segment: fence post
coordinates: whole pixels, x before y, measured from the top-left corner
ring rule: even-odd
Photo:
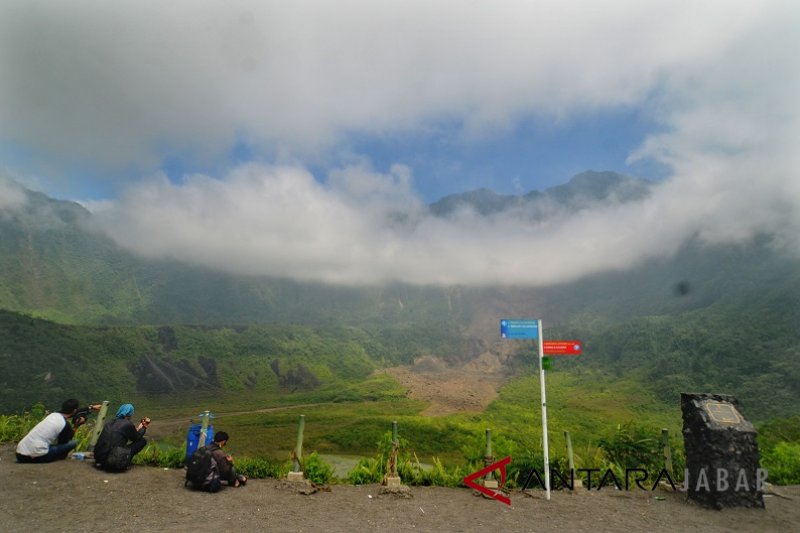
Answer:
[[[664,451],[665,467],[669,475],[672,476],[673,474],[672,451],[669,441],[669,430],[666,428],[662,428],[662,443]]]
[[[210,416],[210,411],[206,409],[201,415],[201,426],[198,441],[198,449],[202,447],[206,446],[206,442],[208,431],[209,422]]]
[[[582,487],[582,480],[578,479],[575,479],[575,471],[573,449],[571,439],[571,435],[569,431],[564,431],[564,434],[567,448],[568,464],[570,471],[570,479],[571,479],[573,488],[576,487]]]
[[[293,471],[288,474],[287,479],[289,481],[303,481],[304,475],[302,471],[303,439],[305,419],[304,414],[299,416],[297,437],[295,449],[293,453]]]
[[[100,409],[98,413],[97,418],[90,440],[88,451],[93,452],[94,449],[99,438],[100,433],[103,427],[105,418],[108,410],[109,401],[103,401]]]
[[[397,471],[397,461],[398,459],[399,445],[397,427],[397,421],[392,421],[392,448],[390,454],[389,462],[389,466],[387,476],[392,477],[399,477]]]
[[[485,431],[485,443],[484,462],[484,466],[488,466],[494,463],[494,459],[492,451],[492,434],[491,429],[487,428]],[[498,483],[494,478],[493,471],[489,471],[485,476],[483,482],[484,487],[494,489],[498,488]]]
[[[397,428],[397,421],[392,421],[392,446],[388,460],[386,472],[383,483],[387,488],[397,488],[401,486],[401,480],[397,470],[397,463],[399,455],[399,444]]]
[[[564,434],[566,442],[567,449],[568,463],[569,469],[574,472],[574,460],[573,451],[570,432],[568,431],[564,431]]]
[[[397,421],[392,421],[392,440],[390,454],[386,466],[386,471],[381,484],[379,494],[406,494],[410,492],[409,487],[402,484],[398,471],[399,449],[400,444],[398,434],[398,426]]]

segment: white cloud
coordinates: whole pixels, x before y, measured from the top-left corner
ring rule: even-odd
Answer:
[[[17,183],[6,178],[0,173],[0,210],[13,210],[23,206],[26,202],[26,197],[24,192],[20,186]]]
[[[756,228],[736,228],[732,234],[714,236],[715,224],[706,224],[726,206],[697,210],[698,201],[686,200],[677,180],[658,185],[653,195],[643,201],[624,204],[605,199],[576,212],[554,207],[545,221],[533,221],[518,209],[486,217],[464,208],[445,218],[429,215],[417,200],[395,204],[388,183],[405,195],[406,188],[364,166],[337,170],[332,185],[322,186],[303,168],[244,165],[221,180],[196,175],[177,186],[162,177],[134,187],[118,201],[91,206],[105,230],[120,243],[148,257],[171,257],[241,274],[268,275],[343,284],[371,284],[397,280],[417,284],[502,284],[539,285],[568,281],[603,270],[624,269],[651,258],[670,256],[694,235],[728,241],[752,237]],[[764,219],[758,229],[782,232],[777,219]],[[376,190],[363,184],[377,184],[379,195],[364,200]]]
[[[551,283],[605,269],[624,268],[650,257],[671,254],[691,236],[714,242],[742,241],[763,230],[797,250],[800,231],[800,182],[797,178],[800,82],[795,55],[800,46],[800,5],[793,2],[475,2],[421,0],[400,2],[84,2],[6,2],[0,9],[0,136],[55,157],[97,160],[104,164],[156,169],[163,151],[192,149],[211,160],[243,137],[256,153],[287,154],[293,166],[244,165],[221,177],[192,176],[177,186],[162,177],[131,185],[124,197],[95,208],[118,241],[150,256],[170,256],[233,271],[347,283],[399,280],[417,283]],[[484,136],[532,115],[565,116],[621,107],[639,108],[662,126],[632,157],[656,158],[668,164],[674,173],[648,200],[624,206],[607,204],[535,225],[508,214],[485,219],[464,211],[447,220],[425,216],[414,193],[410,169],[401,163],[381,175],[362,161],[331,171],[322,185],[303,167],[303,158],[353,132],[364,135],[423,130],[444,121],[463,125],[462,135]]]
[[[731,40],[760,20],[765,10],[755,3],[602,2],[463,2],[454,0],[389,2],[317,1],[151,2],[5,2],[0,9],[0,64],[4,79],[0,96],[0,137],[36,146],[46,152],[77,159],[85,158],[123,165],[156,166],[163,150],[192,148],[207,156],[226,151],[240,136],[260,148],[274,150],[276,145],[302,152],[333,143],[343,131],[371,133],[415,129],[440,119],[461,121],[470,135],[506,125],[529,113],[563,115],[582,110],[640,103],[671,70],[702,69],[720,57]]]

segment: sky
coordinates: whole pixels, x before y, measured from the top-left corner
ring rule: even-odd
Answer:
[[[598,272],[624,269],[676,253],[687,241],[745,243],[760,233],[772,234],[775,248],[791,253],[800,252],[800,182],[797,178],[800,77],[795,56],[800,46],[800,4],[790,1],[492,1],[230,1],[120,2],[11,0],[0,4],[0,191],[0,210],[17,205],[14,183],[86,205],[118,244],[146,257],[175,259],[230,272],[346,284],[401,282],[421,284],[516,284],[537,286],[568,281]],[[424,206],[446,195],[485,187],[504,194],[521,194],[561,184],[586,169],[609,170],[650,180],[657,184],[648,199],[624,204],[610,200],[573,212],[557,210],[547,221],[533,221],[516,211],[484,216],[463,209],[447,217],[430,216]]]

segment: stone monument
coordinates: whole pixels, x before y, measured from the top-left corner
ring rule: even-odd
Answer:
[[[751,423],[746,420],[739,410],[736,398],[730,395],[697,393],[681,393],[681,404],[683,423],[683,432],[686,461],[685,482],[688,498],[706,507],[720,509],[728,507],[764,507],[763,494],[766,472],[760,469],[760,459],[756,439],[757,432]]]

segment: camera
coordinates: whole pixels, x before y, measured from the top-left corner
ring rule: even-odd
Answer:
[[[99,411],[101,404],[93,404],[85,407],[80,408],[72,415],[73,426],[76,427],[88,420],[88,416],[93,412]],[[79,421],[82,417],[83,421]]]

